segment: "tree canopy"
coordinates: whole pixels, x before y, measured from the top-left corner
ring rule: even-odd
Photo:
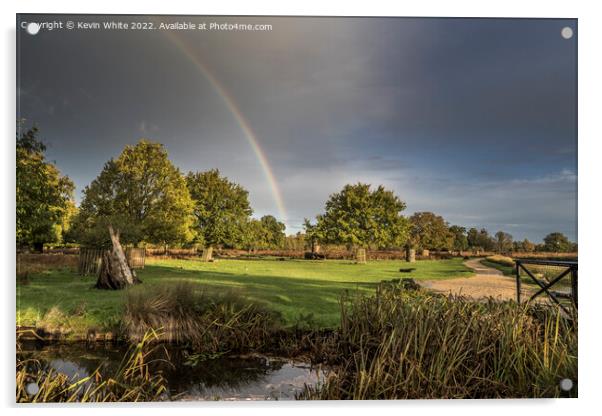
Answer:
[[[526,238],[521,242],[521,249],[526,252],[533,252],[535,249],[535,244],[530,241]]]
[[[261,225],[264,231],[264,239],[268,248],[279,248],[283,246],[286,236],[285,231],[286,227],[285,224],[277,220],[274,216],[270,215],[265,215],[260,218]]]
[[[478,230],[475,228],[470,228],[467,234],[467,238],[469,246],[474,249],[480,249],[486,251],[492,251],[495,247],[495,243],[485,228]]]
[[[105,245],[109,243],[108,225],[112,225],[120,234],[121,242],[126,243],[139,244],[143,242],[162,244],[190,241],[193,236],[191,230],[193,205],[184,179],[178,168],[172,164],[163,145],[142,140],[135,145],[127,145],[118,158],[109,160],[97,178],[84,189],[84,197],[74,226],[81,242],[94,245]]]
[[[466,228],[461,226],[454,225],[449,227],[449,231],[452,236],[452,249],[456,251],[462,251],[467,250],[469,246],[468,244],[468,240],[466,232]]]
[[[250,218],[243,232],[242,240],[240,245],[247,250],[270,249],[284,248],[286,236],[284,232],[286,226],[281,222],[279,222],[273,215],[266,215],[258,219]]]
[[[450,231],[447,223],[442,217],[430,212],[418,212],[409,217],[410,225],[411,244],[415,247],[421,249],[431,249],[435,250],[450,249],[453,243],[454,236]]]
[[[568,239],[565,235],[559,232],[554,232],[547,235],[544,239],[544,250],[551,252],[569,252],[573,250],[573,245]]]
[[[503,231],[498,231],[495,235],[495,242],[496,250],[501,253],[506,252],[511,250],[513,246],[513,236]]]
[[[350,247],[373,247],[377,248],[398,247],[404,244],[407,238],[408,225],[406,219],[400,214],[407,206],[394,193],[379,185],[374,191],[369,184],[358,183],[354,185],[346,184],[340,192],[332,194],[325,205],[325,213],[316,217],[317,221],[315,228],[306,221],[306,229],[311,238],[318,238],[325,243],[345,244]]]
[[[84,245],[109,246],[108,226],[112,225],[124,244],[166,244],[194,242],[211,247],[266,249],[311,247],[313,252],[321,244],[341,244],[351,248],[400,248],[408,243],[415,248],[440,250],[449,249],[460,251],[470,248],[488,251],[535,251],[568,252],[577,250],[577,245],[560,232],[549,233],[541,244],[535,244],[526,239],[514,242],[510,234],[500,231],[492,237],[485,228],[466,228],[458,225],[450,226],[442,217],[431,212],[418,212],[407,218],[402,215],[407,206],[393,191],[363,183],[347,184],[339,192],[331,194],[325,204],[324,213],[317,216],[314,224],[305,218],[304,225],[305,233],[286,237],[284,224],[271,215],[251,219],[252,211],[247,190],[225,177],[216,169],[200,172],[190,172],[185,176],[172,164],[163,145],[145,140],[126,146],[119,156],[106,162],[100,174],[83,191],[84,196],[80,208],[76,207],[73,199],[74,183],[45,158],[46,146],[37,138],[38,129],[34,127],[16,136],[16,241],[19,246],[32,246],[40,250],[44,243],[76,242]]]
[[[43,243],[53,243],[60,242],[68,218],[75,209],[73,198],[74,184],[67,176],[63,176],[54,164],[46,161],[45,156],[46,146],[37,138],[38,129],[34,127],[17,136],[16,143],[16,241],[18,246],[32,246],[39,250],[43,247]]]
[[[209,246],[223,246],[234,247],[242,243],[252,212],[248,196],[248,191],[241,186],[220,175],[219,170],[214,169],[204,172],[190,172],[186,177],[187,187],[194,202],[193,211],[195,221],[194,225],[199,241]]]

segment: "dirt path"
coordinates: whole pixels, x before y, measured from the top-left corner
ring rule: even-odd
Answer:
[[[481,264],[479,259],[472,259],[465,262],[464,264],[475,271],[476,275],[472,277],[443,280],[426,280],[419,283],[427,288],[437,292],[466,296],[475,298],[492,297],[503,300],[511,299],[516,300],[516,282],[513,277],[505,276],[498,270]],[[525,296],[531,293],[531,290],[525,289],[523,284],[522,294]]]

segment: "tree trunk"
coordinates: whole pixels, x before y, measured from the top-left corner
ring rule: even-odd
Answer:
[[[129,266],[123,249],[119,240],[119,233],[114,231],[112,225],[108,226],[112,244],[112,250],[108,250],[104,252],[96,286],[98,289],[110,289],[114,290],[121,289],[140,282],[137,278],[134,272]]]
[[[202,261],[204,262],[208,262],[212,261],[213,247],[214,246],[208,246],[203,250]]]
[[[319,243],[315,241],[312,240],[312,253],[319,253],[321,248]]]
[[[43,253],[43,249],[44,243],[42,242],[37,242],[33,243],[33,251],[36,253]]]
[[[365,248],[358,248],[356,252],[356,262],[362,264],[363,264],[367,263],[366,250]]]
[[[415,249],[408,247],[406,249],[406,261],[412,263],[416,261],[415,258]]]

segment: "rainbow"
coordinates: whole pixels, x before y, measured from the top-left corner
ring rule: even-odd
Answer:
[[[265,153],[261,147],[258,140],[249,123],[241,112],[233,98],[208,68],[185,42],[173,32],[169,30],[161,31],[166,34],[167,38],[180,49],[209,82],[215,91],[221,98],[233,116],[251,147],[261,167],[265,177],[268,183],[281,220],[288,228],[288,217],[283,198],[274,174]]]

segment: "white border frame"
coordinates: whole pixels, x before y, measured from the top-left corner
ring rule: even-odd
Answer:
[[[3,337],[0,370],[0,394],[10,414],[37,410],[49,415],[80,414],[84,411],[91,415],[106,415],[107,407],[122,414],[143,408],[146,415],[164,415],[167,406],[180,415],[197,414],[199,407],[212,414],[281,414],[286,411],[287,416],[339,412],[363,415],[370,409],[388,413],[413,412],[452,415],[505,415],[519,411],[542,412],[550,415],[587,412],[595,407],[602,370],[600,366],[600,324],[597,318],[602,313],[595,307],[600,303],[601,289],[600,263],[596,262],[601,231],[599,216],[601,164],[600,98],[602,94],[599,79],[602,73],[599,42],[602,38],[602,17],[595,6],[596,2],[501,0],[493,2],[468,0],[405,2],[391,3],[375,0],[364,2],[338,0],[329,2],[312,0],[294,3],[278,1],[216,1],[195,3],[179,0],[156,1],[102,2],[22,0],[13,4],[2,2],[2,80],[5,92],[2,102],[2,112],[5,140],[1,141],[2,193],[6,198],[1,206],[4,232],[0,247],[3,269],[2,333]],[[579,400],[497,400],[366,402],[224,403],[144,404],[16,406],[14,402],[14,325],[15,320],[14,253],[15,210],[14,201],[15,178],[14,169],[15,83],[15,16],[16,12],[27,13],[164,14],[243,15],[295,15],[469,17],[559,17],[578,18],[579,64],[579,242],[581,258],[579,373]]]

